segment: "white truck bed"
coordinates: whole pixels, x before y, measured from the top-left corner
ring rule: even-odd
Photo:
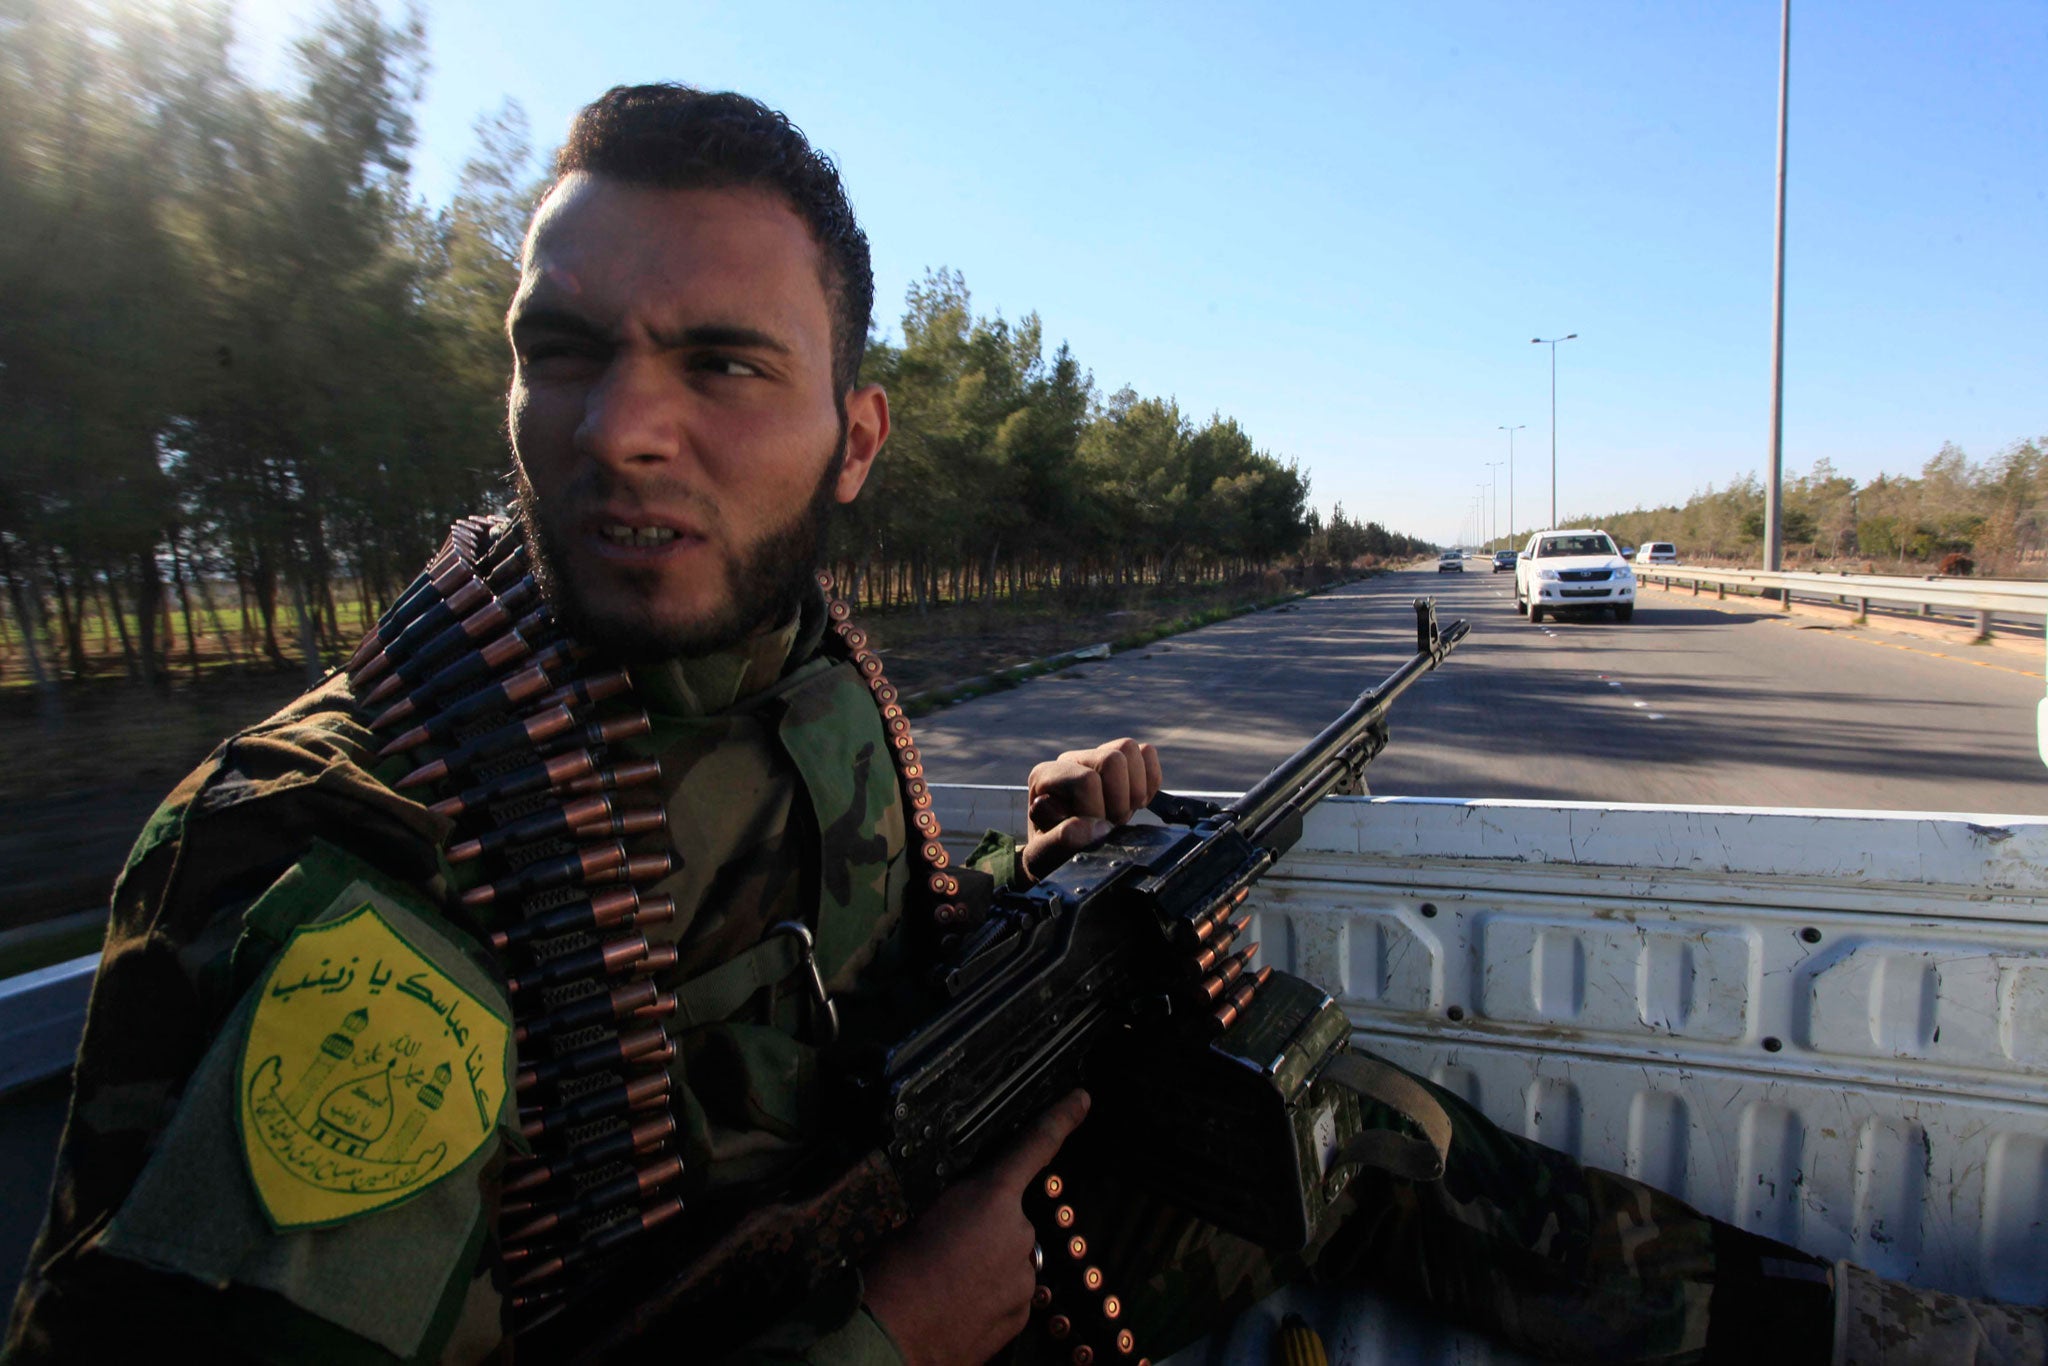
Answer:
[[[1322,984],[1346,1006],[1362,1045],[1461,1093],[1504,1127],[1672,1192],[1705,1212],[1829,1258],[1848,1258],[1887,1276],[1966,1294],[2039,1303],[2048,1295],[2048,819],[1977,815],[1379,798],[1327,800],[1310,815],[1304,839],[1252,895],[1261,959]],[[1288,1292],[1179,1360],[1267,1361],[1280,1313],[1297,1308],[1321,1329],[1333,1363],[1506,1362],[1520,1359],[1356,1293]],[[963,850],[984,828],[1023,829],[1021,790],[937,786],[937,816]]]

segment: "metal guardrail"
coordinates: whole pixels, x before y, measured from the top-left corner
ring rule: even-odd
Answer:
[[[99,954],[94,953],[0,980],[0,1095],[60,1073],[71,1066],[79,1043]]]
[[[1784,605],[1796,598],[1819,599],[1855,604],[1859,616],[1867,616],[1872,601],[1917,608],[1923,616],[1938,611],[1975,615],[1979,635],[1990,635],[1994,616],[2023,617],[2037,622],[2048,617],[2048,582],[1938,578],[1917,579],[1878,575],[1698,568],[1683,566],[1636,566],[1637,578],[1673,587],[1714,588],[1718,597],[1725,597],[1728,591],[1776,592]]]

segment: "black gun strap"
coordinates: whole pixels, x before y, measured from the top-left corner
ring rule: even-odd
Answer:
[[[1319,1076],[1393,1110],[1423,1135],[1419,1138],[1383,1129],[1366,1129],[1351,1137],[1337,1154],[1336,1164],[1361,1163],[1406,1180],[1434,1181],[1442,1178],[1451,1145],[1452,1127],[1448,1114],[1426,1088],[1400,1069],[1366,1054],[1347,1050],[1330,1059]]]

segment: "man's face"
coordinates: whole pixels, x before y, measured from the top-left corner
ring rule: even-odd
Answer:
[[[777,197],[755,189],[666,191],[577,173],[557,186],[536,217],[507,324],[516,361],[508,409],[521,502],[550,596],[581,636],[632,657],[716,649],[784,619],[814,571],[826,511],[856,496],[888,429],[887,404],[878,387],[852,391],[842,407],[832,385],[832,324],[816,246],[801,220]]]

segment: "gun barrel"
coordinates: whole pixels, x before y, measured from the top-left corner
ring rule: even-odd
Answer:
[[[1265,843],[1263,836],[1330,793],[1361,766],[1354,752],[1361,744],[1371,744],[1366,760],[1379,748],[1370,738],[1400,695],[1443,660],[1469,632],[1469,623],[1461,619],[1438,631],[1432,599],[1417,598],[1418,651],[1391,675],[1360,695],[1341,715],[1247,792],[1224,808],[1254,843]]]

